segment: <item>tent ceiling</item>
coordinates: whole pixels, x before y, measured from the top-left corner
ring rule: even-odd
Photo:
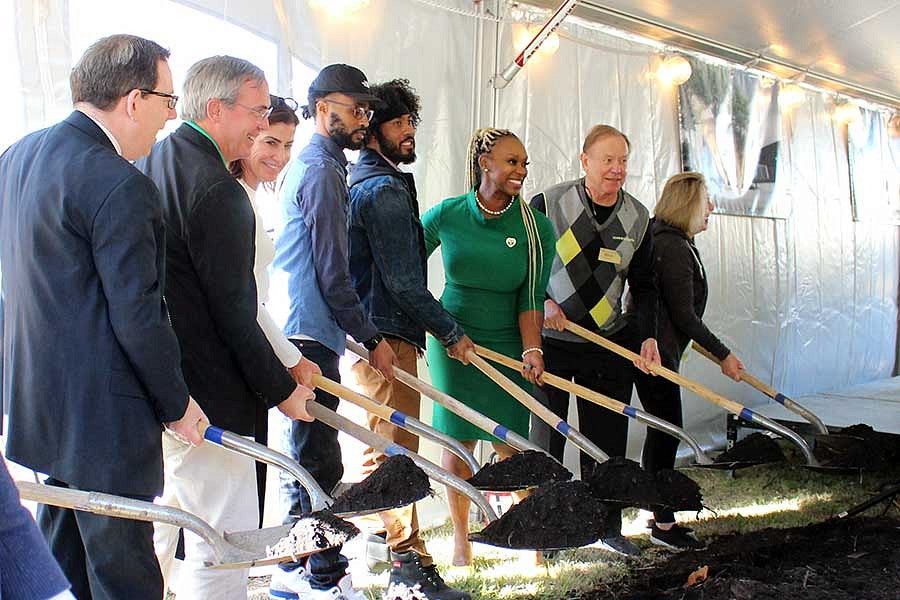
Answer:
[[[614,3],[582,0],[573,12],[577,16],[679,47],[695,50],[744,65],[756,59],[755,66],[787,79],[807,71],[805,82],[900,108],[900,0],[755,0],[751,2],[704,0],[618,0]],[[530,4],[552,9],[559,5],[559,0],[531,0]]]

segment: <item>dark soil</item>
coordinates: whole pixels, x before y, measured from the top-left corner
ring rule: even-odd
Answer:
[[[577,547],[592,543],[598,539],[605,526],[606,508],[592,495],[588,485],[580,481],[567,482],[553,482],[540,487],[526,499],[510,508],[502,517],[491,523],[478,534],[472,534],[471,539],[493,545],[518,549],[555,549]]]
[[[407,456],[397,455],[387,458],[378,468],[362,481],[351,486],[336,499],[330,510],[335,513],[367,512],[403,506],[422,499],[431,492],[429,480],[425,472]]]
[[[664,469],[655,473],[655,484],[661,496],[661,503],[674,511],[699,511],[703,508],[701,491],[699,485],[692,479],[679,471]]]
[[[532,450],[527,450],[500,461],[486,465],[467,481],[478,489],[489,490],[512,491],[541,485],[553,481],[568,481],[574,476],[570,471],[546,454]]]
[[[756,432],[735,443],[733,447],[717,456],[713,461],[717,463],[763,463],[784,462],[786,459],[776,440],[764,434]]]
[[[814,448],[814,455],[824,466],[870,470],[881,470],[886,468],[896,459],[897,445],[892,436],[874,431],[870,426],[863,424],[858,424],[841,429],[837,434],[824,436],[817,436]]]
[[[768,529],[743,535],[722,536],[709,540],[705,550],[672,554],[653,560],[642,559],[645,564],[636,568],[631,577],[580,596],[580,600],[648,600],[652,599],[689,600],[838,600],[900,600],[900,520],[884,518],[832,521],[792,529]],[[686,588],[687,576],[704,566],[708,567],[707,580]]]
[[[613,457],[602,463],[598,463],[591,474],[586,479],[595,498],[612,506],[623,507],[661,507],[665,505],[659,491],[653,474],[641,468],[640,464],[622,457]]]
[[[334,514],[329,510],[322,510],[313,512],[304,516],[316,520],[314,532],[314,537],[317,548],[326,548],[331,546],[328,537],[335,537],[340,536],[345,542],[353,538],[361,532],[354,524],[339,517]]]

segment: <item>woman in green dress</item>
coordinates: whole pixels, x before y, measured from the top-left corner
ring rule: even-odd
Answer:
[[[527,154],[520,140],[507,129],[480,129],[474,133],[469,145],[467,171],[468,194],[442,201],[422,217],[428,255],[441,245],[446,284],[440,301],[475,343],[509,356],[523,358],[522,372],[500,369],[528,392],[544,371],[541,343],[544,298],[555,250],[555,236],[550,221],[519,198],[527,171]],[[525,407],[477,369],[450,358],[437,341],[429,337],[426,350],[433,385],[527,438],[530,413]],[[472,450],[479,439],[491,441],[500,458],[510,456],[515,450],[439,405],[434,406],[433,426],[458,439]],[[471,564],[471,547],[467,539],[469,499],[448,488],[448,504],[454,527],[454,565]],[[442,455],[442,467],[465,479],[471,475],[467,466],[446,449]]]

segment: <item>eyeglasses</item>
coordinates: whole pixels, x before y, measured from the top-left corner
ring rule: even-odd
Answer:
[[[270,106],[265,108],[253,108],[245,105],[241,103],[235,101],[234,104],[243,108],[254,114],[259,121],[267,119],[271,114],[274,109],[274,106]]]
[[[175,109],[179,96],[168,93],[147,89],[138,89],[143,94],[147,94],[162,97],[167,99],[167,104],[169,109]]]
[[[352,113],[354,117],[361,120],[364,116],[368,122],[370,121],[374,115],[374,110],[370,109],[366,109],[361,106],[330,99],[322,98],[322,100],[326,102],[352,108]]]

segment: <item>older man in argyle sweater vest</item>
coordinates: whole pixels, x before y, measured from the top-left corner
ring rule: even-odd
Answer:
[[[546,370],[628,404],[631,400],[635,366],[645,371],[647,362],[660,362],[655,338],[658,295],[652,268],[652,237],[649,232],[649,212],[641,203],[623,190],[630,147],[625,135],[610,126],[598,125],[587,136],[581,158],[586,177],[553,186],[533,198],[530,205],[547,215],[554,227],[558,242],[547,295],[543,341]],[[628,420],[578,397],[579,430],[611,456],[624,456],[626,448]],[[641,354],[641,362],[634,364],[565,330],[567,319]],[[607,550],[627,554],[638,554],[638,549],[621,535],[621,511],[612,511],[603,541]],[[540,420],[533,419],[531,438],[562,460],[565,440]],[[567,418],[569,393],[552,388],[535,386],[535,396],[562,418]],[[635,300],[636,314],[622,314],[622,301],[626,280]],[[590,474],[595,465],[590,456],[580,455],[583,479]]]

